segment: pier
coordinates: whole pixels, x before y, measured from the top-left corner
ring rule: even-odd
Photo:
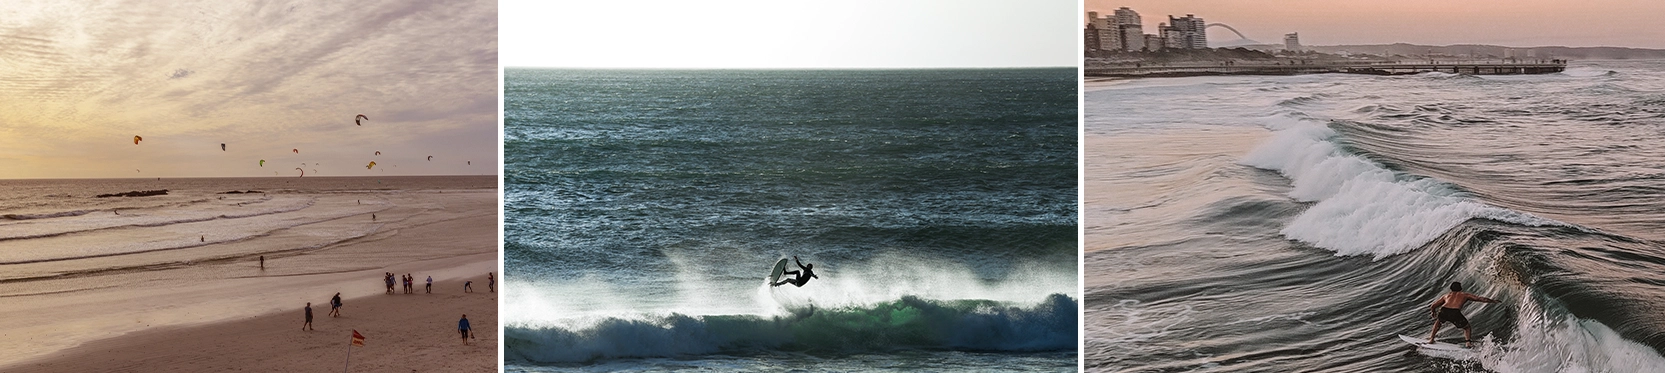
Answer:
[[[1488,62],[1418,62],[1320,63],[1307,64],[1293,63],[1213,62],[1203,63],[1153,64],[1121,64],[1113,66],[1096,66],[1083,69],[1087,77],[1165,77],[1231,75],[1288,75],[1338,73],[1378,75],[1400,75],[1436,72],[1470,75],[1496,75],[1545,74],[1563,72],[1567,64],[1563,59],[1537,62],[1492,61]]]

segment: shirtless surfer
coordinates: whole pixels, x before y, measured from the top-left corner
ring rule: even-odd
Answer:
[[[813,264],[804,264],[799,261],[798,257],[794,255],[793,260],[801,269],[801,271],[791,270],[784,271],[783,274],[788,274],[795,275],[795,278],[789,278],[778,281],[771,286],[778,286],[789,283],[801,288],[805,284],[812,278],[819,278],[812,272]]]
[[[1472,329],[1470,323],[1461,312],[1461,308],[1469,301],[1488,303],[1496,303],[1500,301],[1463,292],[1461,282],[1453,282],[1450,286],[1450,292],[1437,299],[1431,307],[1435,321],[1429,342],[1433,344],[1442,323],[1449,322],[1455,326],[1463,328],[1465,337],[1465,347],[1472,348]]]

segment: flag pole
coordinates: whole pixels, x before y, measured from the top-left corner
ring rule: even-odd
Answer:
[[[350,337],[350,343],[348,344],[347,357],[343,372],[346,373],[348,369],[349,366],[350,368],[350,354],[352,345],[351,341],[353,337]]]

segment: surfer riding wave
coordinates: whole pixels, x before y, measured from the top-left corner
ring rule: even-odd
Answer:
[[[812,269],[814,264],[804,264],[800,262],[797,256],[793,256],[793,261],[800,267],[801,271],[791,270],[784,271],[783,274],[790,274],[796,276],[793,278],[787,278],[771,284],[771,286],[776,287],[785,284],[792,284],[798,287],[802,287],[812,278],[817,278]]]

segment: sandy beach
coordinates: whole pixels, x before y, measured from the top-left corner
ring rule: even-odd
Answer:
[[[436,178],[371,181],[381,189],[361,189],[360,181],[315,181],[318,185],[288,185],[282,192],[238,200],[196,197],[186,190],[176,203],[160,199],[157,207],[125,209],[120,217],[91,214],[67,217],[91,223],[37,219],[51,229],[79,229],[46,237],[11,239],[0,243],[68,252],[59,259],[9,265],[0,286],[0,346],[0,371],[226,371],[230,370],[279,371],[319,370],[314,366],[342,364],[349,330],[356,329],[368,337],[368,345],[354,352],[354,366],[373,371],[488,371],[496,369],[496,297],[486,287],[485,275],[497,269],[495,177]],[[384,294],[383,272],[415,275],[417,294]],[[456,321],[467,313],[481,344],[464,348],[455,336]],[[229,215],[215,210],[246,209],[292,200],[299,209],[275,208],[276,212]],[[345,300],[345,318],[329,319],[329,297],[339,292]],[[299,332],[305,303],[313,302],[316,332]],[[114,219],[164,219],[162,224],[105,223]],[[100,250],[117,254],[81,258],[68,250]],[[422,283],[429,275],[435,279],[435,293],[422,294]],[[156,250],[126,242],[161,242],[168,245]],[[462,294],[463,281],[473,281],[476,293]],[[123,224],[113,228],[80,229],[82,225]],[[210,220],[172,215],[213,214]],[[73,242],[92,242],[91,249],[77,249]],[[175,244],[176,236],[188,236],[190,242]],[[22,229],[16,224],[0,228]]]
[[[314,303],[313,331],[299,330],[304,318],[300,305],[289,311],[195,326],[169,327],[132,333],[121,337],[92,342],[14,367],[26,371],[59,372],[113,372],[336,371],[345,367],[356,372],[482,372],[497,370],[497,337],[496,294],[487,291],[482,283],[476,283],[477,292],[463,293],[461,280],[435,282],[435,294],[424,294],[419,283],[416,294],[375,295],[345,300],[341,318],[329,318],[327,303]],[[464,346],[456,329],[457,320],[466,313],[476,338]],[[347,351],[352,329],[366,337],[365,346],[353,347],[349,363]]]

